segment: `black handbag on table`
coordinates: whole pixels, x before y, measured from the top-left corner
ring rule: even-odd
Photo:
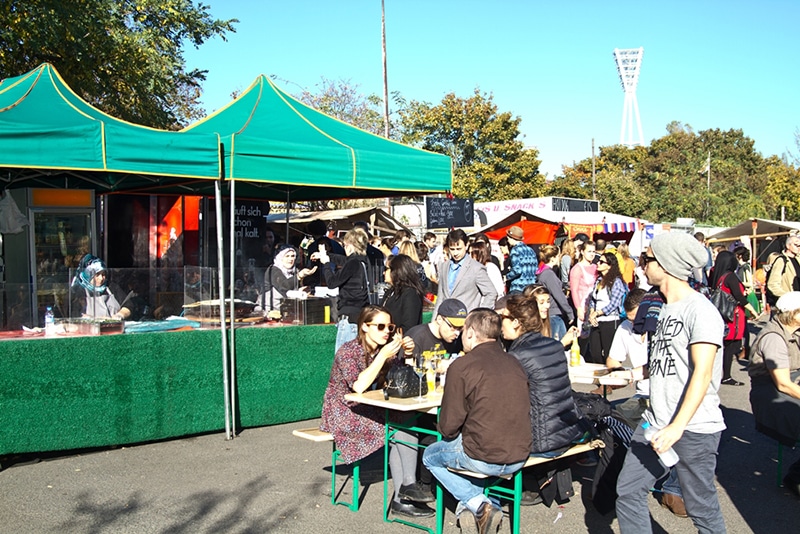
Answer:
[[[424,376],[420,379],[412,367],[407,364],[403,363],[392,366],[387,373],[386,378],[386,385],[385,392],[389,397],[402,398],[408,398],[423,395],[427,395],[428,391],[427,381]],[[420,395],[420,382],[422,391]]]

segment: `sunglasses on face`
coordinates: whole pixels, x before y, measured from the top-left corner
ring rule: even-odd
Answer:
[[[447,318],[443,317],[442,318],[447,325],[452,329],[455,331],[461,331],[463,327],[457,327],[452,324]]]
[[[600,260],[596,263],[601,264],[606,264],[607,266],[608,262],[609,261],[604,260]]]
[[[642,255],[642,261],[645,265],[651,262],[653,262],[658,261],[656,260],[658,259],[653,256],[646,255]]]
[[[366,323],[370,326],[375,326],[378,330],[382,332],[386,329],[388,329],[389,334],[390,333],[394,332],[396,328],[396,324],[372,323]]]

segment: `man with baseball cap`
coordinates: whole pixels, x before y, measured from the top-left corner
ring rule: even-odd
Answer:
[[[693,289],[687,282],[692,270],[705,264],[707,257],[705,249],[691,235],[680,232],[669,232],[655,237],[643,256],[645,274],[650,284],[659,286],[665,300],[651,343],[648,369],[650,381],[650,406],[642,416],[657,431],[648,443],[641,425],[635,431],[618,480],[616,510],[622,534],[652,532],[647,503],[649,491],[657,479],[666,475],[669,470],[660,460],[658,455],[672,448],[679,458],[675,467],[682,491],[687,513],[700,533],[722,533],[726,532],[714,481],[717,449],[722,431],[726,428],[720,406],[718,393],[722,375],[722,351],[724,324],[720,314],[708,298]]]
[[[415,346],[415,352],[419,352],[425,356],[441,357],[447,354],[458,354],[462,349],[460,335],[467,313],[466,306],[458,299],[445,299],[440,305],[434,318],[430,323],[418,325],[410,329],[406,334],[414,340]]]
[[[506,235],[508,239],[510,248],[509,258],[510,268],[506,275],[506,279],[510,284],[509,291],[515,291],[522,292],[527,286],[536,282],[536,273],[538,266],[538,260],[536,254],[529,246],[524,243],[524,233],[521,227],[517,226],[512,226],[507,230]]]

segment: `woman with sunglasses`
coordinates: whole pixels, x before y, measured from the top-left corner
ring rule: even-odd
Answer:
[[[361,312],[358,318],[358,333],[356,339],[344,343],[336,353],[323,401],[322,420],[319,429],[332,433],[344,463],[351,463],[364,458],[378,451],[384,444],[384,431],[385,417],[383,409],[349,402],[344,399],[344,395],[351,392],[362,393],[367,390],[383,388],[389,368],[394,364],[401,363],[398,354],[411,355],[415,345],[409,337],[402,338],[386,308],[369,304]],[[433,501],[433,494],[422,490],[416,479],[418,449],[413,446],[394,443],[389,453],[389,465],[394,487],[394,496],[390,507],[394,513],[415,517],[425,517],[433,515],[433,510],[421,503]],[[395,436],[399,441],[410,444],[418,444],[418,436],[404,431],[398,431]],[[397,421],[407,416],[397,413]]]
[[[296,265],[297,251],[294,247],[288,244],[282,244],[277,247],[272,264],[266,271],[264,283],[265,290],[263,296],[262,308],[267,312],[280,309],[281,301],[287,296],[287,292],[291,290],[298,290],[303,279],[316,272],[317,267],[298,270]]]
[[[385,282],[390,286],[384,297],[383,305],[391,314],[396,324],[402,331],[407,332],[411,328],[422,323],[422,308],[424,293],[417,270],[417,266],[413,259],[406,255],[401,254],[391,258],[387,263],[387,267],[384,273]]]
[[[589,355],[592,363],[605,364],[605,360],[608,354],[617,328],[620,322],[620,312],[623,308],[623,302],[627,293],[627,285],[622,279],[616,255],[612,253],[605,253],[600,258],[597,264],[597,270],[598,276],[593,289],[587,299],[587,316],[591,327],[589,338]]]

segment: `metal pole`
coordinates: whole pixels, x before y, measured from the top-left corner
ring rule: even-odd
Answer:
[[[597,192],[595,189],[595,177],[594,154],[594,137],[592,137],[592,200],[597,200]]]
[[[235,180],[231,179],[230,184],[230,280],[230,391],[230,399],[232,423],[233,430],[232,434],[234,438],[236,434],[236,422],[235,418],[236,408],[235,400],[236,380],[235,332],[235,247],[235,222],[236,218],[235,199]]]
[[[227,338],[225,324],[225,306],[224,301],[225,291],[224,268],[223,223],[220,180],[215,182],[215,198],[217,235],[218,281],[220,290],[219,297],[219,310],[221,337],[222,360],[225,418],[225,429],[226,439],[232,439],[230,411],[230,401],[228,385],[229,383],[227,345]]]
[[[389,111],[388,88],[387,61],[386,41],[385,18],[384,0],[381,0],[381,7],[382,19],[381,23],[382,31],[382,48],[383,70],[384,105],[384,133],[386,138],[388,139],[390,134],[389,127]]]

